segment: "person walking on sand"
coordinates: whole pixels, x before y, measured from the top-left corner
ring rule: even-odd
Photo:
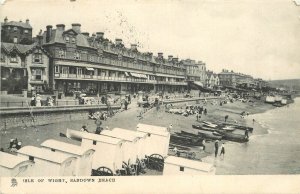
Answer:
[[[253,126],[255,122],[255,119],[251,120],[253,121]]]
[[[217,139],[215,142],[215,157],[217,157],[218,153],[219,145],[219,141]]]
[[[223,158],[224,159],[225,152],[225,148],[224,143],[222,143],[221,148],[220,157],[222,154]]]
[[[226,123],[229,116],[227,114],[225,117],[225,123]]]
[[[245,138],[248,139],[249,139],[249,134],[247,133],[249,133],[247,128],[245,131]]]
[[[205,144],[206,142],[204,138],[202,142],[203,150],[204,152],[206,147]]]

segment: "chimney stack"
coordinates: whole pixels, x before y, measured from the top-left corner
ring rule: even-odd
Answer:
[[[97,38],[103,38],[104,37],[104,33],[102,32],[96,32],[97,36]]]
[[[80,33],[81,33],[81,24],[77,23],[73,23],[72,26],[72,28],[75,32]]]
[[[84,32],[80,33],[87,37],[89,37],[89,33],[87,32]]]
[[[50,40],[52,35],[52,25],[48,25],[47,27],[46,25],[46,30],[47,28],[46,33],[46,42],[47,44]]]
[[[43,40],[43,36],[41,35],[37,35],[37,41],[39,46],[42,46]]]
[[[5,23],[7,23],[8,19],[9,18],[5,17],[4,22]]]
[[[173,58],[173,62],[178,63],[178,58]]]
[[[63,24],[58,24],[56,25],[57,29],[57,30],[62,31],[66,30],[65,29],[65,25]]]
[[[168,61],[172,61],[173,57],[174,56],[170,55],[168,57]]]
[[[137,50],[137,44],[131,44],[131,50]]]
[[[26,19],[26,24],[29,24],[29,19]]]
[[[163,59],[163,53],[161,52],[158,53],[158,58]]]
[[[116,46],[117,45],[122,44],[122,39],[116,38],[115,41]]]

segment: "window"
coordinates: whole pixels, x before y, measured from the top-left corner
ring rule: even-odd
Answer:
[[[184,172],[184,167],[180,167],[180,171]]]
[[[97,143],[98,142],[94,140],[93,143],[93,145],[96,145]]]
[[[15,63],[19,62],[18,61],[16,53],[11,53],[10,58],[10,62]]]
[[[74,59],[80,60],[81,58],[81,56],[79,52],[77,50],[74,54]]]
[[[28,31],[27,28],[26,30],[25,28],[24,33],[26,33],[27,35]]]
[[[55,73],[59,73],[59,66],[56,65],[54,68],[55,69]]]
[[[17,27],[15,27],[12,29],[16,32],[17,31]]]
[[[32,80],[42,80],[42,70],[40,69],[32,69]]]
[[[34,53],[33,56],[33,62],[36,63],[42,63],[42,54],[40,53]]]
[[[14,37],[13,40],[14,43],[17,43],[18,42],[18,38],[16,37]]]
[[[74,38],[72,38],[71,41],[71,43],[75,44],[76,43],[76,39]]]
[[[10,30],[11,28],[9,25],[7,29]]]
[[[29,160],[32,161],[34,161],[34,157],[33,156],[29,156]]]
[[[69,43],[70,41],[70,39],[67,35],[65,38],[66,43]]]
[[[90,56],[89,59],[91,62],[94,62],[94,56]]]
[[[61,49],[60,49],[58,54],[59,58],[65,58],[66,57],[66,53],[65,50]]]
[[[0,58],[1,62],[5,62],[6,60],[6,55],[5,57],[4,53],[1,54],[1,60]]]

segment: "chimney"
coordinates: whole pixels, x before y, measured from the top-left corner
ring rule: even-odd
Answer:
[[[57,29],[57,30],[62,31],[66,30],[65,29],[65,25],[63,24],[58,24],[56,25]]]
[[[39,46],[41,46],[43,43],[43,36],[41,35],[37,35],[37,41]]]
[[[77,23],[73,23],[72,26],[72,28],[75,32],[80,33],[81,31],[81,24]]]
[[[122,44],[122,39],[116,38],[115,41],[116,46],[117,45]]]
[[[168,57],[168,61],[172,61],[173,57],[174,56],[170,55]]]
[[[9,18],[5,17],[4,22],[5,23],[7,23],[8,19]]]
[[[29,19],[26,19],[26,24],[29,24]]]
[[[22,20],[18,21],[21,23],[22,23]]]
[[[137,50],[137,44],[131,44],[131,50]]]
[[[84,32],[80,33],[87,37],[89,37],[89,33],[87,32]]]
[[[46,33],[46,42],[47,44],[50,40],[52,35],[52,25],[48,25],[47,27],[46,25],[46,30],[47,28]]]
[[[104,37],[104,33],[102,32],[96,32],[97,36],[97,38],[103,38]]]
[[[161,52],[158,53],[158,58],[163,59],[163,53]]]
[[[178,63],[178,58],[173,58],[173,62]]]

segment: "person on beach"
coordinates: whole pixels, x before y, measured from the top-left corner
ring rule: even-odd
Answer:
[[[84,127],[83,125],[80,131],[85,132],[90,132],[86,129],[88,128],[84,125]]]
[[[206,142],[204,138],[202,142],[203,150],[204,152],[206,147],[206,145],[205,147]]]
[[[35,100],[35,95],[33,95],[31,99],[31,103],[30,104],[31,106],[35,106],[36,102],[35,104],[36,98]]]
[[[101,123],[100,118],[99,118],[95,121],[96,127],[97,125],[96,129],[95,134],[100,134],[103,129],[101,126],[102,122]]]
[[[225,123],[226,123],[229,116],[227,114],[225,117]]]
[[[221,148],[220,157],[222,154],[223,158],[224,159],[225,152],[225,148],[224,143],[222,143]]]
[[[204,115],[207,115],[207,109],[205,107],[204,111]]]
[[[196,113],[196,120],[199,121],[199,114],[197,110]]]
[[[245,138],[248,139],[249,139],[249,134],[247,133],[249,133],[247,128],[245,131]]]
[[[219,146],[218,142],[220,141],[216,140],[215,143],[215,157],[217,157],[218,153]]]
[[[35,106],[40,107],[41,107],[41,101],[42,99],[38,93],[37,96],[35,99],[35,104],[36,102]]]
[[[255,122],[255,119],[251,120],[253,121],[253,126]]]

